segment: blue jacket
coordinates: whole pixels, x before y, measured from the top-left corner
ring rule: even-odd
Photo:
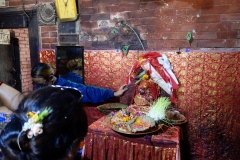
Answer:
[[[82,95],[83,95],[82,102],[87,102],[98,103],[107,101],[109,99],[114,97],[114,91],[109,89],[101,88],[93,86],[89,86],[81,84],[68,81],[63,78],[59,76],[55,84],[56,85],[72,87],[76,88],[81,91]]]
[[[72,82],[79,83],[79,84],[83,84],[83,78],[77,74],[72,72],[68,72],[68,73],[62,76],[61,77]]]

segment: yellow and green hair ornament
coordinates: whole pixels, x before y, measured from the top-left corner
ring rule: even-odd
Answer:
[[[35,121],[36,123],[40,121],[41,121],[52,112],[52,109],[50,107],[46,107],[39,115],[36,119]]]

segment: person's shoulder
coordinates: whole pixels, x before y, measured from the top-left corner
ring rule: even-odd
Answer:
[[[79,77],[79,75],[75,74],[77,73],[69,72],[69,75],[73,77]]]
[[[57,85],[66,86],[78,88],[81,87],[79,88],[87,87],[85,85],[71,81],[63,78],[64,77],[59,76],[57,81],[56,84]]]
[[[59,76],[58,76],[57,80],[56,85],[60,85],[67,82],[68,81],[63,78],[64,77]]]
[[[70,72],[66,73],[67,74],[60,76],[64,78],[71,77],[78,77],[78,75],[77,74],[72,72]]]

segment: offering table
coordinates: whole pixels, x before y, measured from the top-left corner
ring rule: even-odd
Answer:
[[[98,120],[93,123],[89,126],[87,135],[84,140],[84,147],[83,160],[166,160],[181,160],[180,143],[180,127],[176,126],[172,127],[167,127],[163,126],[163,128],[156,132],[151,134],[143,135],[138,135],[124,134],[118,133],[114,131],[109,127],[109,123],[107,120],[107,116],[103,116]]]

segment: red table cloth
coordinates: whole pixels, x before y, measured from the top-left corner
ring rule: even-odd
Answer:
[[[166,160],[181,160],[180,147],[180,128],[176,126],[174,127],[164,127],[156,133],[147,135],[126,135],[118,133],[110,129],[108,123],[107,118],[108,117],[104,116],[93,123],[89,127],[89,129],[84,141],[85,146],[84,147],[83,159],[86,160]]]

